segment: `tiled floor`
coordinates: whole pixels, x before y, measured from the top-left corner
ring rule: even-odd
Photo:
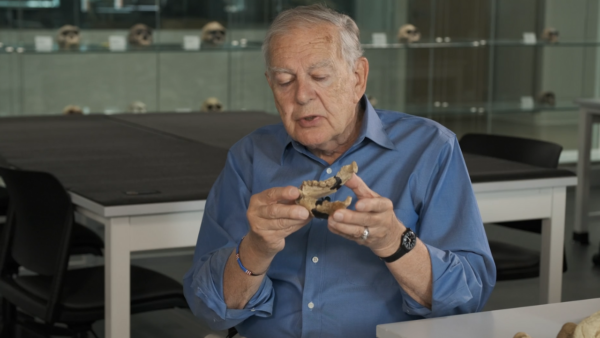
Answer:
[[[567,203],[565,243],[568,260],[568,271],[564,274],[563,283],[563,301],[568,301],[600,297],[600,267],[594,268],[591,262],[592,255],[598,252],[598,246],[600,242],[600,219],[593,219],[590,225],[590,239],[593,244],[589,246],[584,246],[574,243],[570,240],[572,231],[574,202],[574,189],[568,189]],[[165,337],[192,338],[204,337],[212,332],[201,321],[194,318],[188,311],[180,310],[168,310],[132,316],[132,338],[154,338]],[[539,278],[525,280],[502,282],[498,283],[490,299],[485,308],[486,311],[498,309],[535,305],[539,304]],[[133,263],[155,269],[180,280],[190,265],[192,260],[191,255],[174,257],[135,259]],[[519,231],[487,225],[486,230],[490,239],[499,240],[508,240],[520,245],[530,248],[540,248],[540,236]],[[591,194],[592,200],[591,205],[600,208],[600,189],[594,189]],[[103,322],[98,322],[95,326],[98,336],[103,337]],[[215,332],[216,337],[225,337],[224,332]]]

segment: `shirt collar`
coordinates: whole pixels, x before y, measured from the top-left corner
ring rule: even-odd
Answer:
[[[393,143],[388,136],[383,126],[383,124],[377,113],[365,95],[361,99],[360,104],[366,107],[360,133],[352,148],[361,143],[367,138],[379,145],[385,148],[393,150],[395,147]],[[302,145],[292,139],[290,135],[286,131],[283,145],[283,149],[280,163],[283,164],[286,151],[291,147],[295,145],[297,147],[303,147]]]

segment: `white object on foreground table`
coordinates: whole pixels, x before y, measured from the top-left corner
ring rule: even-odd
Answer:
[[[511,338],[518,332],[524,332],[535,338],[556,337],[563,324],[569,322],[578,323],[587,317],[600,310],[600,298],[542,305],[461,315],[388,324],[378,325],[376,330],[378,338],[425,338],[429,337],[460,338],[476,337],[497,338]]]

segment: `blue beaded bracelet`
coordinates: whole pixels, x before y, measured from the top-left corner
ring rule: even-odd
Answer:
[[[244,238],[243,236],[236,248],[236,258],[237,262],[241,269],[244,273],[250,276],[259,276],[263,274],[255,274],[253,273],[249,270],[245,268],[240,259],[239,250],[241,243]]]

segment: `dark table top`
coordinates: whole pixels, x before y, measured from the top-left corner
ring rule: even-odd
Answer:
[[[68,190],[106,206],[138,204],[205,199],[226,160],[227,150],[122,122],[103,116],[55,116],[49,117],[7,118],[0,120],[0,153],[11,165],[24,169],[50,172],[56,176]]]
[[[472,183],[478,183],[502,181],[508,181],[534,179],[566,177],[577,176],[572,171],[561,169],[552,169],[542,168],[521,163],[490,157],[467,153],[463,153],[465,161],[469,174]]]
[[[8,164],[24,169],[51,172],[71,191],[105,206],[125,205],[206,199],[225,162],[228,148],[244,136],[261,126],[280,122],[280,117],[259,112],[231,112],[227,113],[191,113],[120,115],[61,116],[4,118],[0,120],[0,165]],[[463,154],[473,183],[575,176],[571,171],[540,168],[510,161],[470,154]]]
[[[265,125],[276,124],[281,122],[279,115],[268,114],[264,112],[248,111],[241,111],[237,112],[209,113],[177,113],[131,114],[113,115],[112,118],[122,121],[145,127],[165,133],[182,137],[191,140],[214,146],[228,149],[239,140],[251,132]]]

